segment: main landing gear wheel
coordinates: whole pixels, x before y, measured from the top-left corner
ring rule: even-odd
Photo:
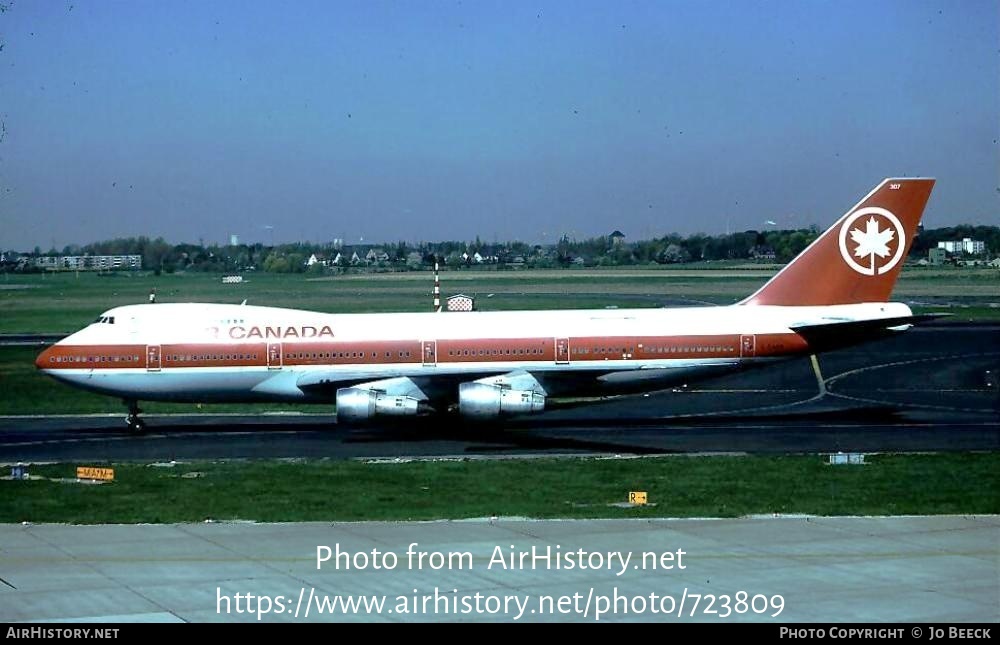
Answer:
[[[129,431],[134,434],[142,434],[145,430],[145,423],[139,416],[141,410],[138,406],[137,402],[133,401],[127,401],[129,412],[126,418],[126,421]]]

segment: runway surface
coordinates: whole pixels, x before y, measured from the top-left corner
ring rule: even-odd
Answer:
[[[140,438],[128,435],[121,416],[73,417],[9,417],[0,419],[0,461],[111,460],[308,457],[320,458],[411,457],[444,455],[481,456],[600,453],[743,452],[759,453],[1000,450],[1000,392],[996,386],[1000,365],[1000,325],[937,325],[912,329],[898,337],[820,356],[815,367],[808,358],[669,390],[582,404],[554,406],[541,415],[512,420],[500,426],[483,426],[452,418],[403,422],[391,420],[363,428],[338,427],[334,417],[317,408],[302,408],[312,414],[240,416],[212,415],[146,416],[150,431]]]

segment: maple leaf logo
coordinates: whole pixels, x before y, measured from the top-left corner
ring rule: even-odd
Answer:
[[[890,254],[888,243],[893,240],[895,233],[891,227],[881,231],[874,215],[867,220],[865,230],[855,228],[850,231],[851,238],[857,245],[853,255],[859,258],[870,257],[873,273],[875,268],[875,256],[886,259]]]
[[[871,276],[882,275],[893,269],[903,257],[906,246],[906,234],[900,221],[892,212],[880,207],[867,207],[850,214],[840,228],[838,238],[839,249],[844,262],[853,270],[863,275]]]

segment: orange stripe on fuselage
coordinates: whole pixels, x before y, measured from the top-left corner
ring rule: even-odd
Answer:
[[[568,339],[569,362],[612,360],[617,361],[642,361],[676,359],[741,358],[741,336],[737,334],[720,335],[579,337]],[[416,340],[344,342],[300,341],[281,342],[282,366],[289,367],[302,365],[417,364],[422,363],[422,343]],[[551,363],[556,361],[555,338],[535,338],[515,339],[442,339],[437,341],[436,363],[440,364],[473,362],[480,363]],[[267,343],[182,343],[160,345],[160,369],[222,367],[267,367]],[[63,345],[57,344],[44,351],[35,362],[39,369],[147,369],[147,345]],[[802,337],[793,333],[756,334],[754,357],[779,357],[805,353],[809,347]]]

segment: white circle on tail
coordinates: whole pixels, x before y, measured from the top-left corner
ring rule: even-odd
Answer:
[[[841,254],[847,265],[860,274],[869,276],[882,275],[897,265],[905,252],[906,243],[904,229],[898,218],[891,212],[883,208],[875,207],[866,207],[854,212],[846,219],[839,232],[839,245]],[[895,251],[890,250],[894,244]]]

